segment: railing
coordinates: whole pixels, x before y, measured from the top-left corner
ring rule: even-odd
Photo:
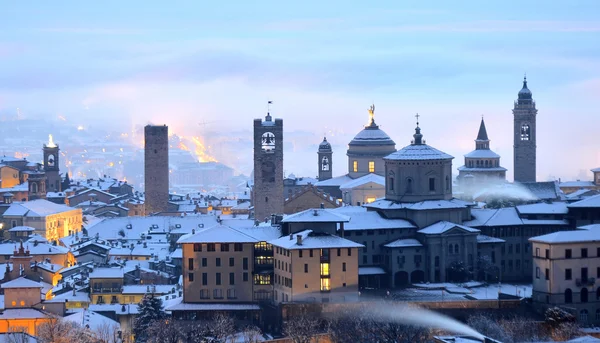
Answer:
[[[118,287],[116,288],[92,288],[92,293],[122,293],[122,287]]]

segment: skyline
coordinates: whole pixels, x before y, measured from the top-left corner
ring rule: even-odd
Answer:
[[[250,133],[252,120],[264,116],[268,100],[273,100],[272,115],[284,119],[285,132],[310,133],[319,138],[311,144],[316,148],[324,132],[336,133],[328,138],[334,146],[334,175],[344,174],[345,146],[366,122],[368,105],[376,103],[375,122],[395,141],[397,150],[409,144],[414,130],[416,113],[421,114],[421,127],[427,143],[454,156],[453,171],[462,164],[462,156],[472,150],[480,119],[484,115],[492,149],[502,156],[501,164],[509,170],[507,178],[512,181],[512,107],[525,72],[538,107],[538,181],[550,175],[569,179],[600,165],[600,152],[594,139],[596,114],[600,101],[597,96],[600,85],[600,21],[593,15],[600,10],[600,4],[587,0],[568,7],[540,2],[516,3],[501,7],[465,1],[459,8],[437,1],[425,8],[407,8],[389,1],[367,6],[337,2],[299,6],[269,2],[233,6],[180,2],[173,6],[136,2],[122,4],[113,1],[100,4],[39,4],[35,11],[24,4],[8,4],[6,18],[0,26],[0,115],[13,114],[17,106],[30,117],[65,117],[76,125],[94,125],[130,129],[150,122],[169,125],[176,134],[199,135],[204,121],[212,131]],[[315,176],[316,164],[310,168],[316,149],[293,147],[285,157],[285,169],[298,175]]]

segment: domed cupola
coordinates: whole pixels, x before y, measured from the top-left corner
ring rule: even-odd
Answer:
[[[349,173],[350,177],[355,178],[363,176],[370,173],[375,173],[380,175],[384,175],[384,167],[382,158],[396,151],[395,146],[395,142],[375,123],[374,116],[375,107],[373,104],[369,109],[369,122],[352,140],[349,144],[347,152],[349,168]]]
[[[532,100],[532,92],[528,89],[526,75],[524,78],[523,85],[522,89],[519,91],[518,95],[518,99],[521,100]]]
[[[319,152],[329,152],[332,150],[331,145],[327,140],[326,137],[324,137],[322,142],[319,145]]]

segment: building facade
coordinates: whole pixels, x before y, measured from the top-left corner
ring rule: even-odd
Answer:
[[[264,119],[266,120],[254,119],[254,175],[253,194],[254,218],[259,221],[263,221],[266,218],[270,218],[272,214],[281,214],[284,212],[283,159],[283,119],[273,119],[269,112]]]
[[[145,207],[146,215],[155,213],[168,211],[169,191],[169,158],[168,153],[169,149],[168,136],[168,128],[166,125],[158,126],[147,125],[144,130],[145,134],[144,166],[145,188]]]
[[[536,182],[536,143],[537,139],[536,126],[536,119],[537,111],[535,102],[532,97],[532,92],[528,89],[526,77],[523,82],[523,88],[519,91],[517,101],[515,101],[513,110],[514,122],[514,180],[517,182]]]

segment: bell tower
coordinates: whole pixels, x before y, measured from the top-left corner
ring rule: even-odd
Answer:
[[[270,218],[272,214],[282,214],[284,202],[283,173],[283,119],[273,119],[268,111],[264,120],[260,119],[254,119],[254,183],[252,196],[254,209],[255,220],[262,221],[266,218]]]
[[[44,169],[46,177],[46,192],[61,192],[61,186],[62,181],[59,173],[59,147],[53,141],[52,135],[49,135],[49,140],[48,144],[44,144],[43,151],[43,159]]]
[[[318,154],[318,180],[321,181],[327,180],[332,178],[332,151],[331,144],[327,140],[325,136],[323,140],[319,145]]]
[[[514,182],[536,182],[536,119],[537,111],[535,102],[532,98],[532,94],[527,85],[527,81],[525,76],[523,83],[523,88],[519,91],[517,101],[515,101],[513,110],[514,122]]]

